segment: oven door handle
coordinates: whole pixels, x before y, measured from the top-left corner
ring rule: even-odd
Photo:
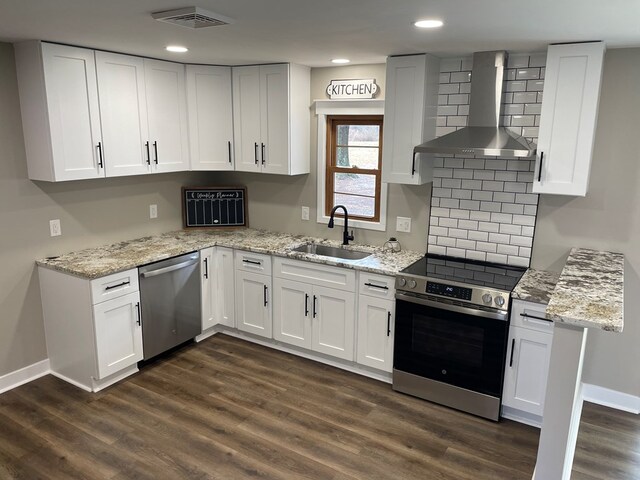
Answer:
[[[508,312],[490,312],[473,308],[465,307],[438,302],[401,293],[396,293],[395,297],[398,300],[406,301],[410,303],[418,304],[434,308],[451,311],[464,314],[481,317],[504,321],[508,321]]]

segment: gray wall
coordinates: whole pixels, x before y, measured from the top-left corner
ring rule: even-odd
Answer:
[[[180,186],[190,184],[205,184],[209,181],[201,175],[188,173],[114,179],[67,182],[55,184],[28,181],[13,51],[11,44],[0,43],[0,266],[0,376],[47,358],[35,259],[113,242],[181,228]],[[62,237],[49,237],[49,219],[61,218]],[[158,204],[159,218],[154,220],[149,220],[148,209],[151,203]]]
[[[214,183],[233,185],[240,184],[248,186],[249,204],[249,222],[252,227],[310,235],[324,238],[341,239],[341,229],[329,230],[324,223],[316,223],[317,209],[317,125],[316,116],[312,112],[311,123],[311,174],[294,177],[229,172],[216,174]],[[410,186],[390,185],[388,191],[387,232],[382,232],[360,229],[355,229],[355,242],[381,245],[391,236],[396,236],[402,244],[403,248],[422,252],[426,252],[426,236],[429,213],[429,201],[431,184],[420,186]],[[332,79],[374,78],[381,89],[381,94],[376,98],[384,98],[385,88],[385,64],[367,65],[311,69],[311,102],[320,99],[327,99],[325,89]],[[395,229],[397,216],[412,217],[412,233],[397,233]],[[301,207],[310,206],[310,221],[301,221]]]
[[[589,192],[585,198],[540,195],[540,199],[532,262],[532,267],[560,271],[571,247],[577,246],[624,253],[626,257],[625,274],[625,327],[622,335],[590,330],[587,351],[584,376],[585,382],[640,396],[640,191],[640,155],[637,142],[640,126],[640,89],[637,82],[640,77],[640,48],[611,50],[606,53],[598,121]]]

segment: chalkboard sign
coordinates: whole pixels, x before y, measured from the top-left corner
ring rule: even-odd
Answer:
[[[245,187],[182,187],[184,228],[203,228],[214,227],[218,228],[229,227],[243,227],[248,225],[246,212],[247,196]]]

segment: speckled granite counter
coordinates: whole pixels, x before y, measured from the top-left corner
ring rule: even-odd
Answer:
[[[43,259],[36,262],[39,266],[56,270],[83,278],[92,279],[104,276],[193,251],[213,246],[222,246],[236,249],[292,258],[389,275],[393,275],[420,258],[424,253],[405,251],[394,253],[384,253],[381,247],[355,244],[345,248],[356,250],[372,252],[372,255],[361,260],[346,260],[292,251],[296,247],[311,242],[334,246],[339,246],[341,242],[337,240],[331,240],[251,229],[243,229],[232,231],[216,232],[202,230],[178,231],[121,242],[115,244],[73,252],[54,258]]]
[[[621,332],[623,328],[623,298],[624,256],[618,253],[604,252],[580,248],[572,249],[550,300],[546,311],[547,317],[557,322],[575,325],[581,327],[601,329],[606,331]]]
[[[556,286],[560,275],[559,273],[540,270],[528,269],[514,289],[511,294],[512,298],[529,302],[547,305]]]

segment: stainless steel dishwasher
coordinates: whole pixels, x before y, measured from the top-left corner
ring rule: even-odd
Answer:
[[[147,360],[159,354],[193,338],[201,332],[201,294],[200,271],[200,252],[193,252],[144,266],[139,268],[139,286],[140,290],[143,344],[143,359]]]

